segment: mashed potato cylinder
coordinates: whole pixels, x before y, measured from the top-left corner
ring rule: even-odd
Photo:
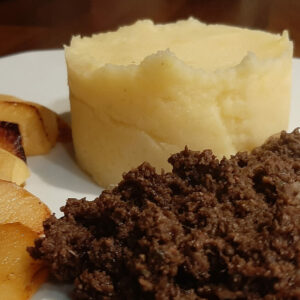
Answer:
[[[159,169],[170,170],[166,161],[170,154],[180,151],[186,145],[193,150],[212,149],[219,157],[231,155],[238,151],[249,150],[263,143],[266,138],[288,127],[291,81],[291,67],[293,46],[285,32],[281,35],[221,25],[206,25],[194,19],[189,19],[172,24],[154,25],[150,20],[140,21],[130,26],[121,27],[118,31],[94,35],[90,37],[73,37],[70,46],[65,49],[71,105],[73,139],[77,159],[81,167],[91,175],[97,183],[105,187],[120,181],[122,173],[146,160]]]

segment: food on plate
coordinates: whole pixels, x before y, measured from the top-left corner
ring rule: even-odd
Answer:
[[[33,260],[29,255],[27,251],[27,247],[33,246],[34,242],[43,232],[43,221],[50,216],[50,212],[47,206],[34,196],[21,187],[11,182],[0,180],[0,275],[0,299],[11,300],[27,300],[47,278],[48,271],[42,262]],[[3,168],[3,164],[0,160],[0,174]],[[0,155],[2,150],[7,151],[0,148]],[[8,152],[9,155],[15,156]]]
[[[26,157],[24,151],[22,140],[22,136],[20,134],[19,128],[17,124],[13,123],[0,121],[0,180],[5,180],[14,182],[20,185],[24,183],[29,176],[30,172],[28,167],[26,163]]]
[[[0,224],[11,223],[19,222],[25,225],[35,232],[42,233],[43,229],[43,221],[50,216],[50,212],[48,208],[40,199],[33,195],[23,188],[11,182],[0,180]]]
[[[65,49],[71,105],[73,141],[78,162],[100,185],[105,186],[118,183],[123,172],[145,161],[149,162],[158,169],[171,170],[166,161],[170,154],[180,151],[186,145],[191,149],[203,150],[211,148],[218,157],[228,156],[242,150],[250,150],[259,145],[269,136],[287,128],[289,116],[291,81],[291,69],[293,45],[285,31],[282,35],[221,25],[207,25],[191,18],[187,20],[165,25],[155,25],[149,20],[139,21],[133,25],[123,27],[115,32],[103,33],[89,37],[73,37],[70,46]]]
[[[93,201],[70,199],[62,209],[64,216],[58,220],[54,215],[44,222],[44,236],[35,241],[35,246],[28,250],[35,259],[42,259],[50,268],[52,275],[60,281],[75,282],[74,299],[300,299],[299,285],[300,187],[300,130],[295,130],[291,133],[282,132],[279,137],[273,137],[250,153],[242,152],[219,161],[210,150],[195,152],[187,149],[171,156],[169,160],[173,172],[157,174],[151,164],[145,163],[123,175],[123,179],[114,189],[105,191]]]
[[[72,134],[70,126],[67,122],[60,117],[57,118],[59,133],[57,139],[57,141],[63,143],[67,143],[72,142]]]
[[[4,149],[0,147],[0,180],[12,181],[13,182],[19,185],[24,184],[26,180],[30,175],[30,172],[26,162],[17,156]]]
[[[18,124],[15,123],[5,122],[0,121],[0,148],[7,150],[21,159],[26,162],[26,158],[24,150],[22,141],[22,137],[19,130]]]
[[[28,300],[38,288],[47,278],[47,271],[41,261],[37,261],[32,259],[26,250],[28,246],[33,245],[34,241],[38,236],[38,234],[27,227],[19,223],[12,223],[8,224],[0,224],[0,299],[11,300]]]
[[[24,101],[18,98],[6,95],[0,95],[0,120],[19,124],[18,125],[23,139],[23,144],[26,155],[36,155],[48,153],[55,144],[59,135],[59,124],[66,124],[59,121],[59,118],[56,113],[45,107],[36,103]]]

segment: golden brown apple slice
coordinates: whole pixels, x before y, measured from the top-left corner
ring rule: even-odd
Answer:
[[[0,148],[4,149],[15,155],[26,162],[26,158],[22,142],[22,138],[19,129],[18,124],[7,122],[0,121]]]
[[[48,208],[45,204],[40,201],[40,199],[33,195],[23,188],[11,182],[0,180],[0,224],[9,223],[19,222],[25,225],[35,232],[40,233],[43,231],[43,221],[50,216],[50,212]]]
[[[26,155],[35,155],[44,154],[50,151],[50,150],[56,143],[59,133],[58,117],[56,113],[41,105],[35,103],[24,101],[18,98],[6,95],[0,95],[0,120],[19,124],[19,128],[23,139],[23,144]]]
[[[30,173],[29,169],[27,165],[23,160],[4,149],[0,148],[0,179],[8,181],[11,181],[19,185],[23,184],[30,175]]]
[[[0,299],[11,300],[21,300],[29,299],[38,288],[47,278],[47,272],[42,263],[31,258],[26,249],[34,244],[34,240],[38,238],[38,234],[22,224],[18,223],[12,223],[8,224],[0,224]]]

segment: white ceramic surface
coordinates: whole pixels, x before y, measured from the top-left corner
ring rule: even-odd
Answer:
[[[13,95],[21,98],[40,103],[61,114],[65,117],[69,117],[69,109],[67,79],[63,50],[53,50],[49,51],[41,51],[29,52],[0,58],[0,93]],[[93,199],[101,193],[101,189],[88,178],[78,167],[75,163],[69,149],[59,143],[48,155],[32,157],[28,157],[28,163],[31,170],[31,176],[27,182],[26,189],[42,199],[49,207],[54,212],[59,216],[61,215],[59,209],[69,197]],[[300,59],[293,59],[293,68],[292,105],[289,130],[291,130],[300,125]],[[67,295],[70,288],[69,286],[60,286],[47,283],[34,295],[33,300],[57,300],[70,299]]]

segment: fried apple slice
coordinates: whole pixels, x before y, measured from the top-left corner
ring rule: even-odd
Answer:
[[[43,221],[50,216],[50,212],[48,208],[40,199],[33,195],[23,188],[11,182],[0,180],[0,224],[19,222],[25,225],[35,232],[40,233],[43,231]]]
[[[33,245],[36,238],[38,238],[38,234],[22,224],[18,223],[12,223],[8,224],[0,224],[0,299],[11,300],[24,300],[29,299],[38,288],[47,278],[47,272],[41,261],[37,261],[32,259],[27,251],[27,247]]]
[[[23,143],[26,155],[36,155],[48,153],[55,144],[59,134],[58,117],[56,113],[41,105],[35,103],[24,101],[18,98],[6,95],[0,95],[0,120],[19,124],[19,128],[23,139]]]
[[[22,142],[22,138],[20,133],[18,124],[14,123],[0,121],[0,148],[4,149],[15,155],[21,159],[26,162],[26,158]]]
[[[11,181],[19,185],[23,184],[30,175],[30,173],[29,169],[27,165],[23,160],[4,149],[0,148],[0,179],[8,181]]]

